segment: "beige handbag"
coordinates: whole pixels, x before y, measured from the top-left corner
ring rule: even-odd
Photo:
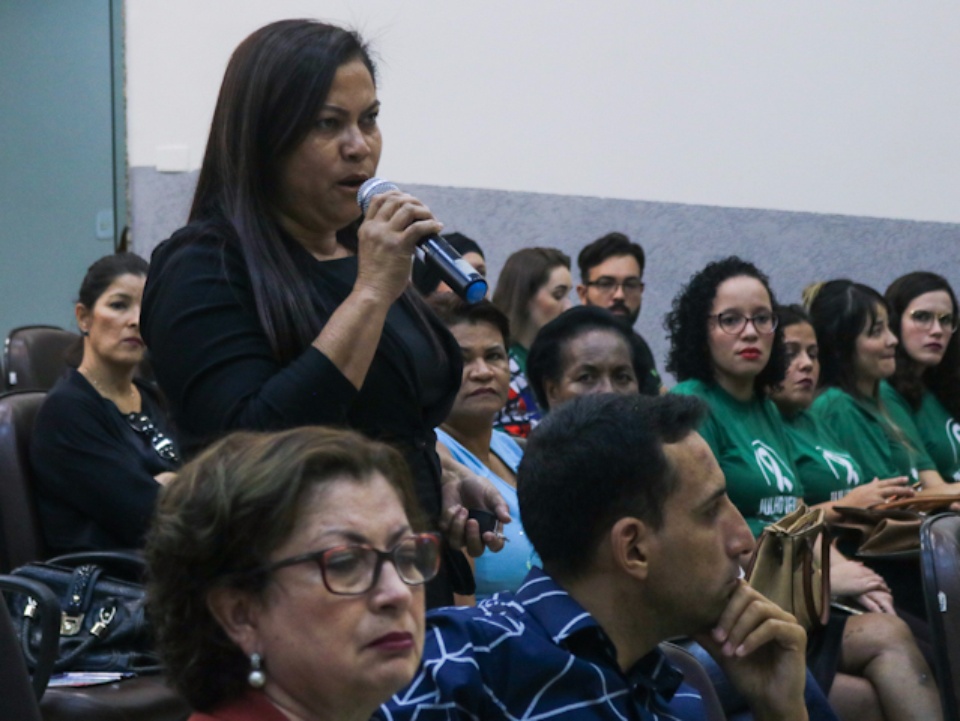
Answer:
[[[827,623],[830,611],[829,559],[830,543],[826,535],[825,512],[821,509],[808,509],[803,503],[796,510],[765,528],[758,541],[746,573],[748,584],[793,615],[804,628],[811,630]],[[820,551],[815,551],[816,541],[823,535]]]
[[[960,496],[945,494],[922,493],[912,497],[894,499],[867,509],[837,505],[833,508],[842,517],[832,524],[836,534],[849,539],[857,544],[856,557],[868,557],[893,558],[900,556],[915,556],[919,554],[920,542],[919,533],[925,514],[948,510],[950,505],[960,501]]]

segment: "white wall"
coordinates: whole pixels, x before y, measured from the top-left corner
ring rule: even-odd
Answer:
[[[156,166],[158,146],[187,146],[189,168],[198,168],[220,80],[231,50],[253,29],[281,17],[313,17],[350,24],[371,40],[382,59],[380,91],[385,148],[379,174],[399,182],[954,222],[960,221],[960,3],[930,0],[808,0],[802,3],[743,0],[594,0],[588,3],[553,0],[486,0],[474,3],[428,0],[126,0],[129,159],[131,166]]]

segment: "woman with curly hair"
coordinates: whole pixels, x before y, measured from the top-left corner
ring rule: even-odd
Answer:
[[[804,496],[804,487],[793,460],[793,448],[776,405],[767,396],[767,389],[783,382],[787,360],[773,292],[765,275],[749,262],[734,256],[711,263],[693,277],[675,298],[665,323],[671,342],[667,367],[681,382],[671,391],[695,395],[705,400],[710,412],[698,430],[711,448],[727,480],[727,492],[757,536],[768,525],[794,510]],[[807,655],[812,672],[842,719],[887,719],[940,718],[936,685],[907,625],[891,613],[868,613],[848,618],[834,614],[828,626],[811,634]],[[839,571],[832,580],[836,594],[877,597],[876,575],[849,562],[833,548],[831,556]],[[878,659],[896,659],[894,667]],[[888,593],[885,606],[893,610]]]
[[[794,510],[803,495],[790,455],[790,446],[776,406],[766,397],[766,389],[782,381],[786,365],[782,337],[774,310],[775,300],[767,279],[753,264],[734,256],[710,264],[694,276],[675,298],[665,324],[671,340],[667,368],[680,382],[672,391],[700,396],[707,402],[711,412],[700,430],[715,454],[728,480],[730,496],[747,520],[755,536],[767,525]]]
[[[958,333],[958,303],[950,284],[940,275],[930,272],[913,272],[900,277],[891,284],[885,294],[890,312],[890,328],[899,340],[894,374],[880,383],[880,397],[889,408],[899,408],[909,415],[915,425],[918,437],[943,478],[949,483],[960,479],[960,424],[955,419],[960,418],[960,337]]]

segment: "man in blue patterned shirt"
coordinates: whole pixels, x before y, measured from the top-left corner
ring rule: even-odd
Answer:
[[[552,412],[531,436],[517,477],[523,526],[541,559],[544,569],[534,568],[516,594],[501,594],[475,608],[441,609],[430,613],[423,662],[416,678],[380,710],[378,717],[391,720],[514,719],[705,719],[702,701],[663,657],[657,643],[675,636],[693,636],[713,655],[759,720],[794,721],[808,718],[804,702],[806,632],[790,616],[739,580],[739,558],[753,548],[753,540],[745,521],[727,497],[724,478],[708,446],[695,431],[703,412],[699,401],[683,396],[644,397],[605,395],[579,398]]]

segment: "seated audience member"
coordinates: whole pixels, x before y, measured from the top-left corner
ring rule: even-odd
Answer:
[[[495,426],[514,436],[525,437],[541,418],[535,396],[527,384],[526,371],[528,350],[541,327],[571,306],[569,295],[572,288],[569,257],[554,248],[524,248],[512,254],[503,265],[492,300],[508,318],[512,337],[509,349],[511,378],[510,390],[506,406],[498,415]]]
[[[780,306],[777,313],[789,364],[783,381],[769,392],[780,412],[793,447],[792,458],[803,481],[805,502],[825,508],[828,523],[833,523],[841,519],[843,515],[835,509],[837,505],[867,508],[893,498],[914,496],[914,492],[905,476],[867,481],[857,461],[842,449],[829,427],[809,412],[819,380],[819,346],[809,317],[800,306]],[[852,572],[873,579],[874,591],[867,591],[859,595],[855,602],[870,611],[895,612],[907,621],[928,664],[934,664],[928,626],[917,618],[890,606],[890,590],[883,578],[860,563],[834,553],[834,565],[830,573],[838,579]],[[845,567],[838,572],[837,562]],[[855,568],[845,568],[852,563]]]
[[[581,306],[569,310],[542,328],[532,346],[528,366],[529,381],[540,399],[540,408],[551,412],[565,403],[582,395],[613,392],[625,395],[635,395],[639,392],[636,382],[630,382],[631,350],[636,347],[630,344],[628,330],[607,312],[601,309]],[[736,693],[718,666],[705,650],[689,642],[686,647],[698,658],[712,678],[725,712],[732,715],[748,712],[746,701]]]
[[[631,242],[627,236],[618,232],[611,232],[594,241],[582,249],[577,259],[581,278],[576,290],[582,305],[603,307],[627,321],[632,329],[640,314],[644,289],[643,276],[645,268],[645,255],[641,245]],[[656,368],[654,357],[646,341],[635,330],[632,335],[641,394],[655,395],[664,391],[662,382]]]
[[[509,328],[506,316],[487,300],[471,305],[450,292],[431,295],[429,302],[435,313],[447,326],[460,346],[463,362],[463,374],[460,389],[448,417],[437,430],[438,451],[441,455],[448,454],[472,471],[489,479],[507,503],[512,522],[503,528],[507,543],[499,553],[485,553],[473,560],[477,599],[483,599],[499,591],[515,591],[527,574],[533,550],[523,530],[517,499],[516,474],[523,451],[514,438],[492,427],[493,419],[506,403],[510,375],[507,351]]]
[[[880,396],[888,407],[899,407],[913,422],[919,439],[943,479],[948,482],[960,481],[960,427],[956,419],[960,417],[960,338],[957,333],[959,313],[956,297],[950,285],[942,276],[928,272],[914,272],[900,277],[891,284],[885,295],[890,314],[890,328],[898,338],[895,373],[880,384]]]
[[[587,306],[578,306],[565,312],[542,328],[532,345],[528,359],[528,377],[541,409],[545,412],[572,398],[587,394],[606,393],[637,394],[639,390],[630,331],[622,322],[604,309]]]
[[[776,301],[766,277],[752,264],[735,256],[713,262],[694,275],[674,299],[667,321],[671,342],[668,367],[681,381],[672,392],[700,397],[710,409],[699,430],[711,448],[728,483],[730,496],[757,536],[768,525],[795,509],[804,494],[803,479],[793,463],[792,446],[777,408],[767,396],[767,389],[778,385],[784,378],[786,358],[782,332],[775,313]],[[813,673],[843,720],[939,718],[939,701],[933,677],[906,624],[891,613],[868,613],[847,618],[833,613],[828,626],[811,634],[809,659]],[[892,611],[892,601],[875,574],[857,564],[849,563],[833,548],[831,582],[837,595],[858,597],[870,593],[868,604],[883,595],[882,609]]]
[[[879,397],[879,384],[895,372],[897,338],[890,329],[888,307],[882,295],[867,286],[846,279],[830,281],[821,285],[810,300],[809,311],[820,347],[821,389],[812,406],[812,412],[831,427],[845,448],[859,463],[867,475],[885,478],[903,475],[919,482],[924,490],[935,489],[940,493],[948,488],[922,444],[909,437],[909,420],[899,415],[898,408],[886,408]]]
[[[533,568],[517,594],[503,594],[474,608],[442,609],[430,613],[423,664],[411,685],[394,696],[379,713],[382,719],[486,719],[541,718],[612,719],[703,719],[701,701],[657,648],[659,641],[691,634],[707,647],[749,701],[757,719],[804,719],[805,634],[792,617],[739,580],[739,557],[753,548],[753,539],[741,515],[726,497],[724,479],[708,447],[695,431],[701,415],[700,402],[675,396],[651,398],[603,394],[577,399],[550,413],[530,436],[518,478],[520,505],[530,539],[542,559],[543,569]]]
[[[452,292],[451,288],[444,282],[433,268],[419,258],[415,258],[412,273],[412,281],[415,287],[425,298],[437,293],[445,293]],[[487,271],[484,253],[476,241],[459,233],[442,233],[442,238],[448,242],[481,276],[486,277]]]
[[[145,346],[140,334],[140,310],[148,263],[134,254],[123,253],[103,257],[89,267],[81,285],[75,312],[82,339],[82,349],[77,349],[72,367],[50,392],[39,412],[32,437],[31,460],[37,482],[38,511],[47,547],[52,554],[78,551],[141,547],[160,487],[169,480],[180,463],[177,450],[158,395],[150,385],[134,377],[139,363],[144,359]]]
[[[185,467],[161,495],[146,550],[149,567],[148,606],[169,680],[196,710],[190,721],[366,720],[380,703],[412,679],[420,661],[424,630],[424,584],[436,575],[440,560],[439,536],[423,532],[410,472],[398,451],[353,432],[320,427],[302,427],[274,434],[236,433],[216,443]]]
[[[857,460],[846,452],[829,427],[808,411],[813,401],[820,375],[819,348],[815,332],[806,312],[798,306],[780,306],[776,312],[783,334],[788,365],[784,379],[770,390],[770,397],[778,407],[793,449],[792,457],[798,472],[803,480],[804,498],[807,504],[824,506],[829,523],[838,520],[841,515],[833,509],[836,504],[866,508],[893,498],[913,496],[913,491],[906,476],[868,481]]]

